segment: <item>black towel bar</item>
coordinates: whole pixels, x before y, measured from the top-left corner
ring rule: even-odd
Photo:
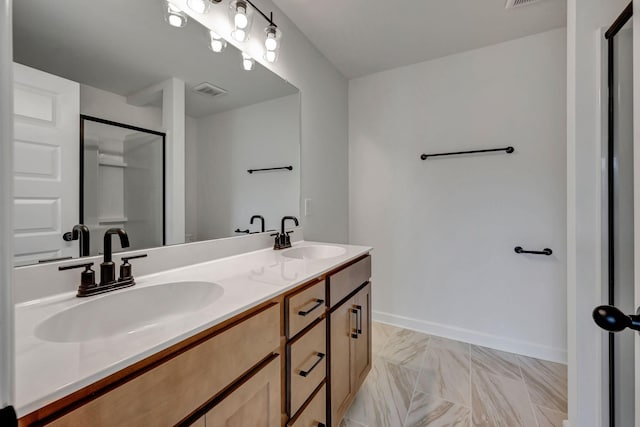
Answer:
[[[518,246],[514,248],[514,251],[518,254],[527,254],[544,255],[548,256],[552,255],[553,251],[549,248],[546,248],[541,251],[528,251],[519,246]]]
[[[423,154],[419,157],[423,160],[426,160],[431,157],[436,157],[458,155],[471,154],[493,152],[504,151],[508,154],[514,153],[514,149],[511,145],[510,147],[490,149],[478,150],[465,151],[455,152],[442,153],[430,154]]]

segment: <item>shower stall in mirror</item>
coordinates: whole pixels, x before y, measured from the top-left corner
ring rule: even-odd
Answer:
[[[606,205],[606,237],[607,257],[604,270],[607,276],[604,281],[607,303],[629,313],[635,312],[634,301],[634,206],[633,121],[633,46],[632,9],[631,3],[606,32],[607,119],[606,176],[607,180]],[[608,383],[608,415],[609,427],[634,425],[635,384],[634,373],[634,334],[617,334],[609,333],[607,345]]]
[[[80,222],[88,227],[92,236],[101,237],[108,228],[125,228],[130,237],[131,245],[130,250],[151,248],[165,245],[165,133],[82,115],[80,123],[81,148],[80,175]],[[91,239],[90,255],[102,254],[102,241],[99,237]]]

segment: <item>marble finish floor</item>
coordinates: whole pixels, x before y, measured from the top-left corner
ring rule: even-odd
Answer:
[[[567,411],[567,371],[564,365],[467,344],[374,322],[372,329],[372,344],[374,359],[372,369],[340,427],[443,427],[448,426],[473,427],[561,427]]]

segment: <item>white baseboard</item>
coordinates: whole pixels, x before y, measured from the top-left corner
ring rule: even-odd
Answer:
[[[567,353],[566,349],[561,349],[548,347],[523,341],[519,341],[504,337],[492,335],[476,331],[411,318],[378,311],[372,311],[373,320],[416,331],[469,343],[495,349],[559,363],[567,364]]]
[[[570,422],[568,420],[564,420],[562,426],[563,427],[571,427]]]

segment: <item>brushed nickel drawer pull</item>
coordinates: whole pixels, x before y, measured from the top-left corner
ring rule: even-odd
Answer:
[[[324,358],[326,354],[318,352],[317,356],[318,358],[312,366],[306,371],[302,370],[303,371],[300,371],[299,375],[303,377],[307,377],[317,366]]]
[[[305,311],[300,310],[297,315],[305,317],[306,316],[315,310],[323,304],[324,304],[325,301],[322,299],[316,299],[315,301],[315,305],[312,306],[312,307]]]

